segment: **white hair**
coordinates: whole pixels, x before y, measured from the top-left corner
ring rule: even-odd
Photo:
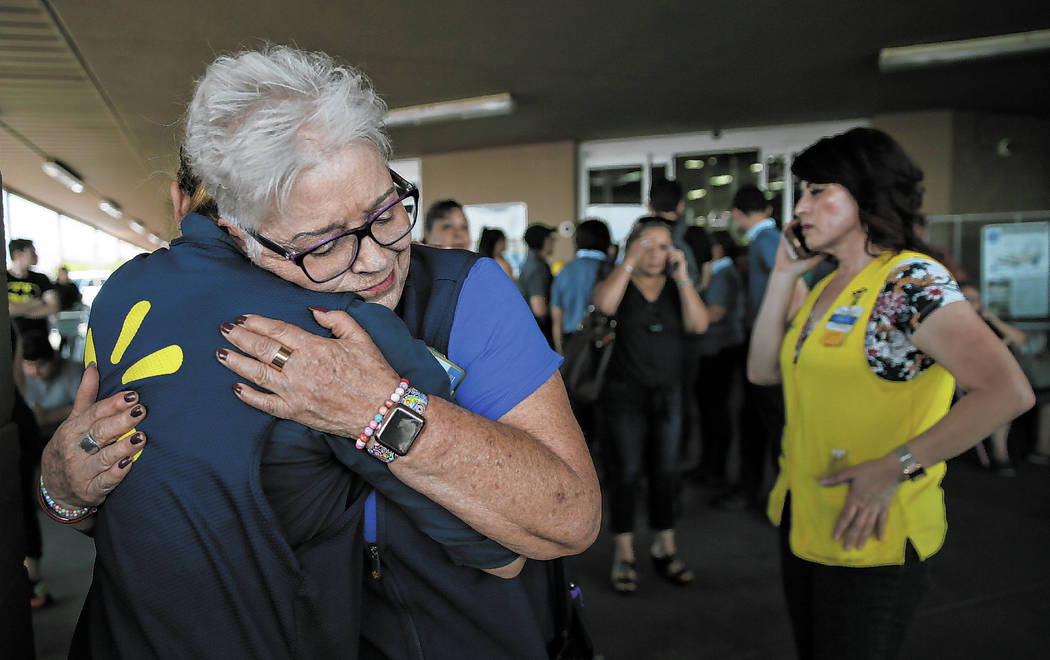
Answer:
[[[382,124],[387,109],[363,74],[351,67],[337,64],[329,55],[319,52],[307,52],[284,46],[272,46],[259,51],[246,51],[214,60],[198,83],[187,113],[184,145],[192,169],[216,200],[221,217],[241,228],[253,228],[271,210],[281,211],[297,178],[355,141],[370,143],[385,160],[390,157],[390,145]],[[251,241],[252,252],[258,252],[258,245]]]

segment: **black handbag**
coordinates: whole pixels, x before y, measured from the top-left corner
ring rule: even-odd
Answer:
[[[592,304],[587,310],[576,332],[569,337],[564,347],[565,359],[561,367],[562,376],[569,396],[582,403],[590,403],[597,400],[601,392],[614,347],[616,322],[615,318],[605,315]]]

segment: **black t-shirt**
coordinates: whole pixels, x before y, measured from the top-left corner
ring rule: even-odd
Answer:
[[[10,303],[22,303],[42,299],[45,292],[53,288],[52,283],[46,275],[32,271],[27,272],[26,277],[19,277],[8,271],[7,275],[8,285],[8,295]],[[29,331],[35,331],[47,334],[48,330],[48,321],[46,317],[36,318],[31,318],[19,316],[13,316],[12,320],[22,335]]]
[[[633,282],[629,282],[616,314],[616,339],[610,369],[612,379],[637,383],[645,387],[679,386],[681,377],[684,331],[680,299],[676,283],[669,278],[655,301],[649,302]]]

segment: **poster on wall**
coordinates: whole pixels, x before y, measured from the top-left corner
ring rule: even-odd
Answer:
[[[982,297],[986,304],[994,313],[1010,318],[1044,318],[1050,315],[1050,222],[1026,222],[1020,223],[986,225],[982,229],[981,269],[982,277]]]

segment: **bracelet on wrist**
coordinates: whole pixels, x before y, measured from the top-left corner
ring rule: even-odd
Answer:
[[[83,507],[70,509],[57,504],[48,492],[41,475],[39,482],[38,497],[41,507],[49,517],[58,522],[65,524],[71,524],[79,522],[89,517],[97,512],[98,508],[94,506]]]
[[[634,268],[633,266],[625,262],[621,262],[621,264],[620,264],[629,275],[633,274]]]
[[[380,410],[380,414],[370,422],[370,426],[362,435],[368,437],[365,441],[365,450],[372,456],[385,463],[392,463],[397,457],[406,455],[425,424],[425,415],[429,401],[427,395],[414,388],[407,387],[407,380],[403,380],[398,390],[405,389],[404,393],[390,399]],[[372,422],[378,423],[376,427],[371,427]]]
[[[359,450],[365,449],[366,445],[386,415],[405,395],[409,389],[409,380],[401,378],[398,386],[388,399],[379,409],[379,411],[368,424],[355,443],[356,448]]]

